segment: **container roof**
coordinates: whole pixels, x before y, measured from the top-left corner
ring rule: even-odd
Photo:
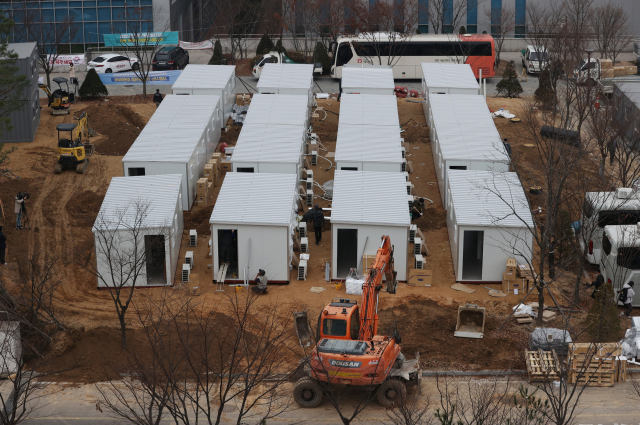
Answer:
[[[349,94],[344,94],[341,96],[340,115],[340,124],[361,125],[388,125],[400,128],[396,96],[392,95]]]
[[[235,65],[206,65],[188,64],[182,71],[180,75],[172,87],[172,89],[185,89],[200,88],[223,89],[231,78],[235,78]]]
[[[113,177],[104,198],[97,218],[92,231],[101,230],[129,229],[135,226],[141,228],[167,227],[172,226],[182,182],[182,174],[168,174],[164,175],[157,175],[126,177]],[[138,205],[144,207],[144,209],[139,208]]]
[[[18,56],[18,59],[26,58],[30,57],[37,44],[36,42],[27,42],[23,43],[8,43],[8,47],[7,50],[9,51],[13,50]]]
[[[399,127],[391,126],[349,125],[340,123],[338,129],[335,156],[335,161],[360,161],[367,162],[402,163],[401,140]]]
[[[423,79],[427,87],[448,88],[466,88],[479,90],[479,85],[469,64],[433,63],[421,63],[423,75]]]
[[[312,90],[313,86],[313,65],[309,64],[278,64],[268,63],[263,66],[257,88],[264,88],[268,89],[273,88],[299,88]]]
[[[534,226],[528,201],[516,173],[512,172],[479,171],[471,170],[448,170],[448,177],[449,186],[451,190],[450,197],[458,225],[501,227],[517,227]]]
[[[640,79],[635,81],[627,82],[615,82],[616,87],[632,102],[635,104],[637,109],[640,109]]]
[[[224,179],[209,221],[212,224],[221,224],[290,226],[293,218],[293,205],[297,195],[296,190],[297,176],[293,174],[251,173],[244,173],[228,172]]]
[[[308,101],[308,97],[304,95],[272,94],[254,94],[251,100],[251,102],[243,125],[256,124],[272,124],[295,125],[304,125],[309,118]]]
[[[304,126],[281,125],[265,124],[245,124],[243,126],[234,149],[231,162],[265,162],[288,163],[299,163],[302,155],[304,138],[306,130]]]
[[[393,90],[395,86],[391,67],[385,66],[369,66],[365,67],[351,66],[343,66],[341,84],[343,89],[346,88],[376,88]]]
[[[407,200],[406,181],[403,173],[335,170],[332,204],[331,223],[348,223],[395,226],[410,226],[410,218]]]
[[[618,247],[640,247],[640,230],[637,225],[608,225],[610,226],[605,226],[604,231],[610,241]]]
[[[619,197],[617,192],[587,192],[585,197],[591,204],[594,210],[618,209],[625,210],[635,210],[640,209],[640,194],[634,189],[632,192],[630,197]]]

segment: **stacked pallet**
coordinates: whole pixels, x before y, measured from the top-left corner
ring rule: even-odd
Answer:
[[[539,349],[536,351],[531,351],[525,350],[525,356],[527,367],[529,382],[545,382],[558,380],[560,375],[560,363],[557,354],[555,350],[545,351]]]
[[[617,364],[616,357],[621,355],[621,349],[619,343],[592,344],[586,343],[575,343],[569,345],[569,371],[568,380],[570,384],[579,384],[604,387],[613,386],[616,380],[616,375]]]

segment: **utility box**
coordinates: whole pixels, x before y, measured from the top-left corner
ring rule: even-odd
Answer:
[[[457,320],[456,329],[453,336],[467,338],[477,338],[475,339],[483,338],[485,323],[485,307],[479,307],[474,304],[467,304],[464,306],[459,306]]]

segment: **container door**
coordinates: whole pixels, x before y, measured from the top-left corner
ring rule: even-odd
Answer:
[[[165,241],[164,235],[145,235],[145,248],[147,279],[147,285],[164,285],[167,283],[166,272],[166,264]]]
[[[483,253],[484,231],[464,231],[463,246],[462,273],[462,280],[482,280]]]
[[[337,256],[336,275],[339,279],[344,278],[348,275],[351,268],[358,268],[358,229],[337,229]]]

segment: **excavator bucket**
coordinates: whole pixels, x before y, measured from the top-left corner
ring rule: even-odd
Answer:
[[[84,143],[83,145],[85,149],[85,154],[86,156],[90,156],[93,155],[94,151],[94,145],[90,143]]]
[[[475,304],[467,304],[464,306],[459,306],[456,329],[454,336],[458,337],[473,338],[483,338],[485,323],[485,317],[486,315],[484,307],[479,307]]]
[[[313,336],[311,328],[309,323],[308,316],[306,310],[301,312],[293,312],[296,333],[299,339],[301,347],[310,347],[313,341]]]

